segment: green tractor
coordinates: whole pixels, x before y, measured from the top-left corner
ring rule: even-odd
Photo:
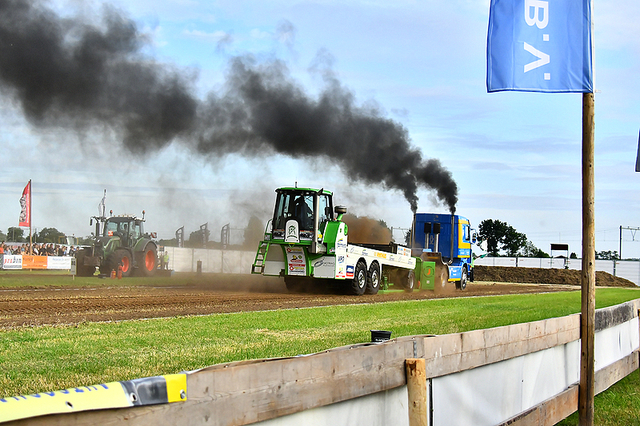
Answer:
[[[96,229],[92,246],[83,248],[76,253],[76,270],[78,276],[93,276],[97,266],[101,274],[110,275],[112,271],[125,277],[133,275],[144,276],[155,276],[158,262],[157,255],[157,243],[151,239],[156,235],[144,233],[144,210],[143,217],[139,218],[133,215],[108,216],[94,216],[91,220],[91,226],[96,220]]]

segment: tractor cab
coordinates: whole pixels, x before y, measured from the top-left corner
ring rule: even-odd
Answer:
[[[273,218],[271,224],[271,240],[297,244],[308,244],[312,246],[312,253],[316,250],[317,244],[322,242],[322,236],[326,223],[334,219],[333,212],[332,193],[323,189],[318,190],[303,188],[280,188],[276,190],[277,194]]]
[[[117,216],[108,218],[105,224],[103,232],[103,237],[110,237],[119,236],[122,243],[122,246],[129,247],[142,236],[144,235],[143,220],[132,216]]]

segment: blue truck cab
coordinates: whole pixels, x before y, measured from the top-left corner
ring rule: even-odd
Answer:
[[[473,281],[473,262],[471,246],[476,242],[476,234],[467,218],[457,215],[430,213],[416,213],[414,216],[412,249],[417,253],[413,255],[419,255],[423,253],[440,253],[442,261],[449,269],[449,281],[455,282],[458,289],[465,289],[467,281]]]

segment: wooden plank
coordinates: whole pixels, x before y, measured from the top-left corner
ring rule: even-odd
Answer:
[[[639,368],[639,362],[638,355],[640,351],[636,350],[627,356],[615,362],[610,365],[599,370],[595,374],[595,382],[594,391],[596,395],[604,391],[617,382],[633,372],[634,371]]]
[[[191,416],[197,425],[205,420],[211,425],[236,425],[247,424],[330,404],[394,388],[406,384],[404,360],[413,357],[413,342],[408,340],[404,342],[391,342],[387,344],[352,347],[348,350],[334,351],[298,358],[270,361],[260,364],[248,364],[203,370],[190,376],[188,382],[188,399],[191,404]]]
[[[426,360],[426,373],[428,378],[441,376],[509,359],[574,341],[579,339],[580,327],[580,316],[577,314],[564,317],[475,331],[438,336],[437,338],[424,340],[424,356]]]
[[[595,331],[597,332],[626,322],[638,316],[638,310],[634,301],[631,301],[610,307],[598,309],[595,315]]]
[[[497,426],[551,426],[565,418],[577,410],[578,404],[578,385],[573,385],[558,395],[545,401],[538,405],[502,423]]]
[[[408,404],[409,426],[428,426],[427,411],[427,382],[425,370],[425,359],[407,359],[406,362],[407,389],[408,393]]]

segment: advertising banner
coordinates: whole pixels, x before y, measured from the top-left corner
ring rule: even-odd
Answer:
[[[3,269],[22,269],[22,256],[20,255],[12,255],[4,254],[3,259]]]
[[[72,256],[50,256],[46,258],[47,262],[46,269],[53,270],[71,270],[71,264]]]
[[[47,269],[47,256],[22,255],[22,269]]]
[[[590,0],[561,1],[552,2],[540,0],[491,0],[487,46],[487,92],[512,90],[517,91],[550,92],[593,92],[592,63],[591,7]]]

